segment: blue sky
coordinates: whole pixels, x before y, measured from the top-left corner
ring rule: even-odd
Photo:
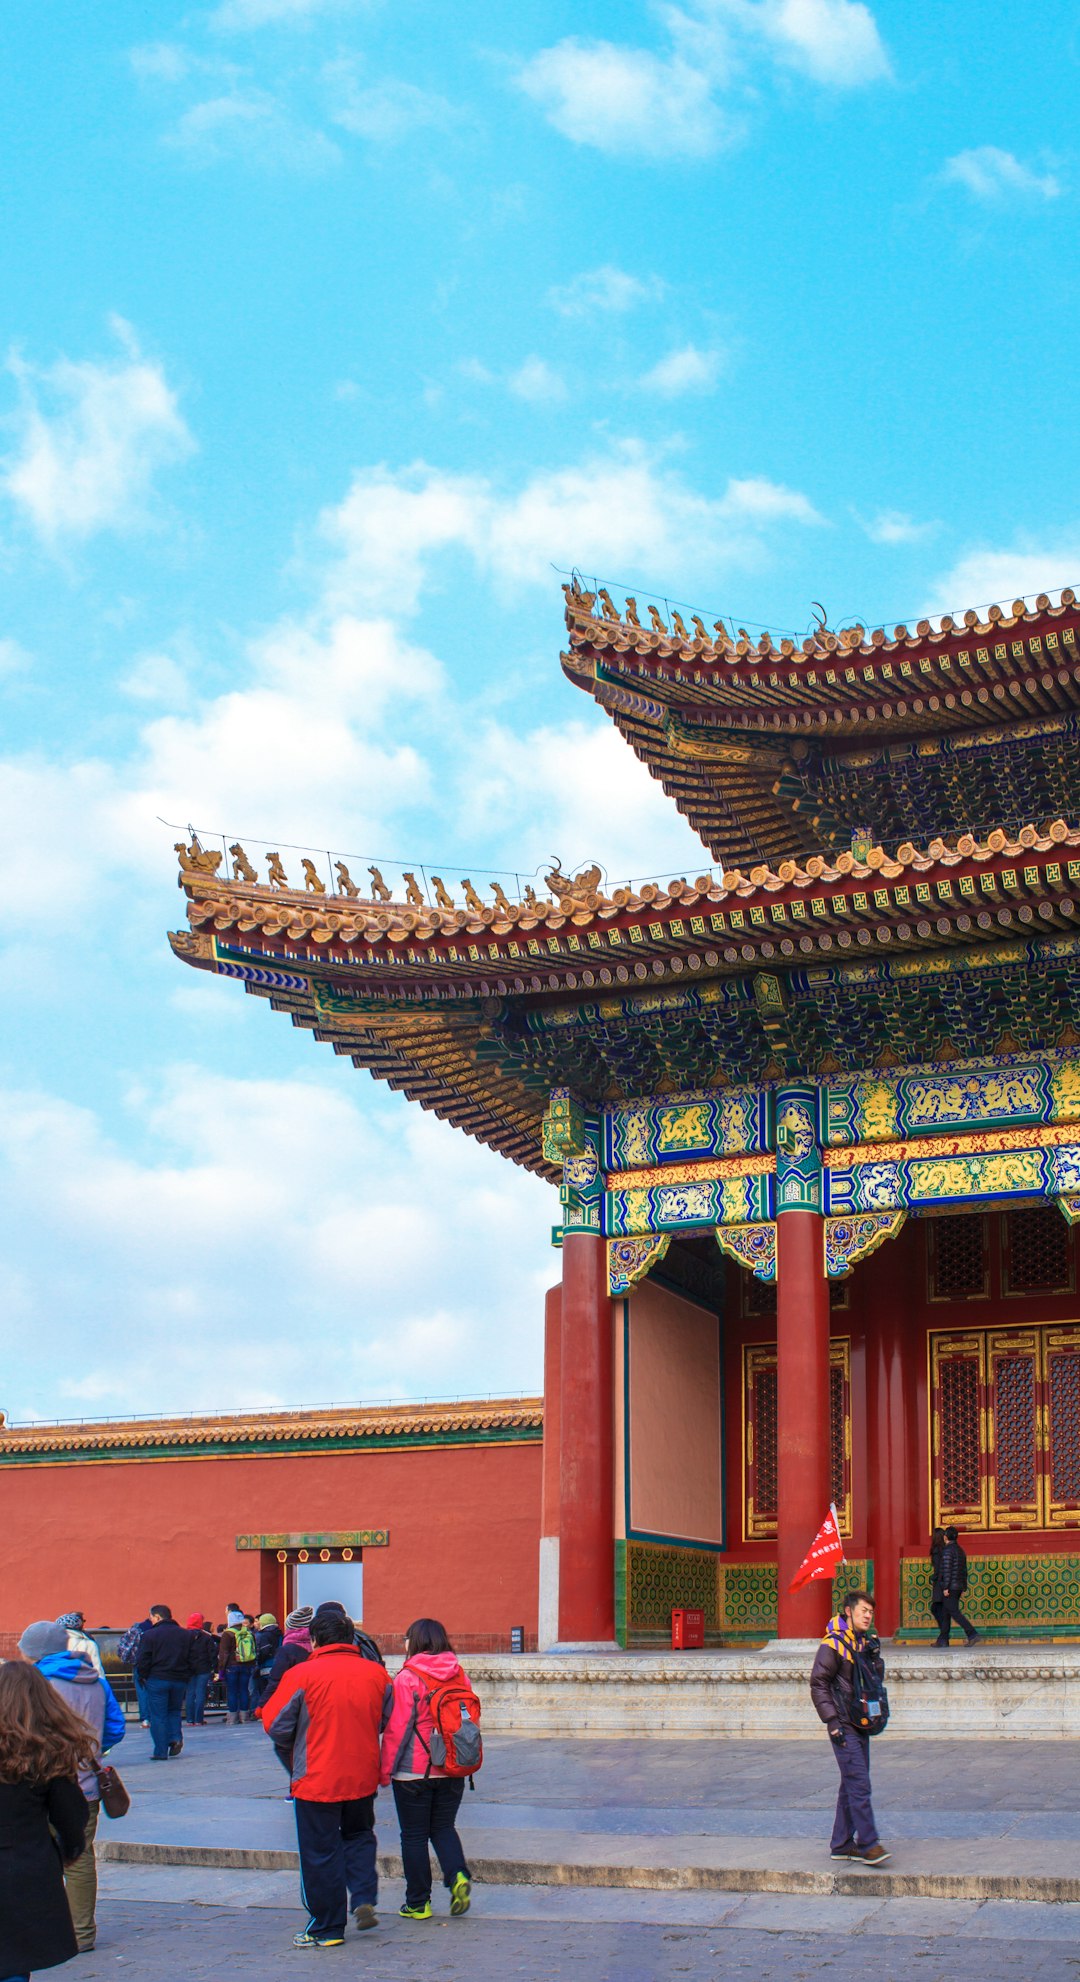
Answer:
[[[553,1194],[370,1082],[232,987],[182,972],[164,942],[180,918],[168,819],[271,845],[289,841],[452,872],[601,860],[612,876],[701,869],[701,850],[610,729],[560,674],[560,567],[801,635],[819,599],[833,620],[892,621],[1078,582],[1080,510],[1072,485],[1078,164],[1071,136],[1080,57],[1075,10],[959,1],[942,8],[814,0],[443,7],[407,0],[231,0],[205,9],[31,7],[13,0],[0,17],[6,104],[0,225],[4,368],[0,390],[0,704],[3,710],[0,1121],[2,1406],[17,1418],[538,1387]]]

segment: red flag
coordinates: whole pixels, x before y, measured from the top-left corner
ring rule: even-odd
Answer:
[[[835,1505],[830,1504],[829,1512],[818,1531],[808,1552],[789,1587],[791,1592],[796,1591],[812,1580],[825,1577],[832,1579],[837,1569],[845,1561]]]

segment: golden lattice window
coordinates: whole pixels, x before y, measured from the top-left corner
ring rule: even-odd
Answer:
[[[744,1350],[744,1539],[770,1538],[776,1535],[778,1500],[778,1373],[776,1344],[748,1345]],[[851,1444],[850,1343],[846,1337],[831,1341],[829,1380],[830,1493],[839,1513],[842,1535],[851,1534]]]
[[[1070,1292],[1074,1282],[1072,1233],[1056,1205],[1020,1208],[1009,1212],[1004,1217],[1004,1280],[1006,1293],[1013,1295]]]
[[[942,1361],[939,1374],[939,1404],[941,1489],[944,1506],[951,1512],[977,1506],[980,1499],[980,1369],[978,1352],[955,1354]]]
[[[989,1261],[988,1222],[985,1216],[976,1213],[934,1218],[928,1226],[929,1299],[936,1302],[957,1301],[986,1297],[989,1293]]]
[[[930,1337],[932,1386],[931,1406],[933,1521],[992,1531],[1080,1526],[1080,1325],[1047,1325],[934,1334]]]

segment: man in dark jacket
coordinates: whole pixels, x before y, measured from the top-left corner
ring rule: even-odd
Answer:
[[[164,1604],[152,1606],[149,1613],[151,1627],[142,1634],[137,1655],[136,1671],[146,1690],[153,1744],[152,1761],[162,1761],[179,1756],[182,1750],[181,1717],[192,1667],[191,1633],[174,1621],[170,1607]]]
[[[361,1657],[353,1641],[351,1622],[326,1607],[311,1622],[311,1657],[287,1671],[257,1713],[290,1773],[301,1867],[302,1895],[309,1912],[308,1926],[293,1941],[298,1948],[337,1946],[343,1942],[350,1895],[358,1929],[376,1926],[377,1869],[373,1800],[379,1783],[381,1731],[389,1712],[392,1690],[385,1669]]]
[[[878,1639],[873,1635],[874,1601],[865,1590],[850,1591],[840,1612],[830,1620],[814,1661],[809,1687],[815,1709],[827,1728],[841,1777],[830,1850],[833,1859],[856,1860],[873,1865],[883,1864],[891,1855],[880,1843],[871,1802],[868,1735],[855,1724],[856,1659],[861,1658],[880,1678],[884,1671]]]
[[[937,1647],[949,1647],[951,1624],[955,1620],[963,1630],[968,1645],[978,1641],[980,1635],[960,1608],[960,1598],[968,1591],[967,1554],[959,1542],[957,1529],[951,1525],[945,1531],[945,1546],[941,1557],[940,1576],[940,1634],[935,1642]]]

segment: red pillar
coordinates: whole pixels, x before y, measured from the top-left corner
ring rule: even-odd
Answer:
[[[815,1210],[787,1210],[777,1217],[778,1469],[778,1635],[781,1639],[819,1637],[831,1611],[831,1584],[820,1578],[792,1595],[788,1588],[825,1514],[830,1500],[829,1390],[830,1302],[824,1262],[823,1219]]]
[[[563,1249],[559,1448],[559,1639],[561,1643],[614,1644],[614,1333],[612,1304],[608,1288],[606,1241],[591,1233],[566,1234]]]
[[[900,1560],[903,1547],[917,1538],[918,1517],[915,1505],[915,1371],[908,1371],[908,1317],[913,1309],[916,1231],[910,1224],[893,1240],[888,1241],[856,1271],[865,1276],[863,1306],[866,1314],[868,1474],[868,1544],[873,1559],[877,1629],[882,1636],[894,1634],[900,1623]]]
[[[559,1639],[559,1580],[560,1448],[562,1289],[556,1286],[548,1290],[545,1302],[544,1413],[542,1462],[542,1496],[539,1563],[538,1648],[545,1651]]]

